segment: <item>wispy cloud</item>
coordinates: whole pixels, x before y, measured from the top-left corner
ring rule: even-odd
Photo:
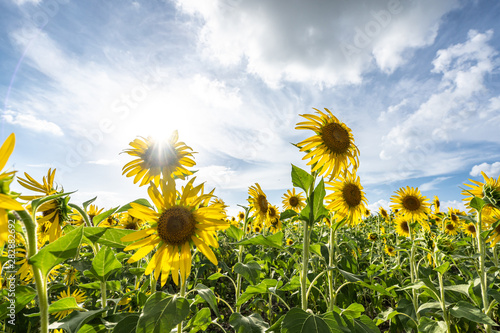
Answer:
[[[51,134],[55,136],[63,136],[64,134],[62,129],[56,124],[47,120],[39,119],[34,115],[21,113],[10,110],[8,110],[3,113],[2,118],[4,120],[8,123],[14,125],[30,130],[41,133],[46,133]]]
[[[424,183],[419,186],[419,189],[422,191],[436,190],[438,184],[452,177],[438,177],[428,182]]]

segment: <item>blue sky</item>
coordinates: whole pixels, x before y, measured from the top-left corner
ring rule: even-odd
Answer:
[[[128,1],[7,0],[0,2],[0,52],[1,140],[14,131],[18,140],[8,167],[41,179],[49,167],[57,168],[56,181],[68,191],[79,190],[71,197],[76,204],[98,195],[97,205],[108,209],[148,195],[121,174],[121,167],[131,159],[120,152],[137,136],[169,137],[173,130],[179,130],[180,139],[195,150],[199,182],[203,181],[236,212],[239,204],[246,204],[248,186],[259,183],[272,203],[281,206],[283,193],[292,186],[290,177],[291,163],[306,168],[302,153],[292,145],[312,134],[294,129],[300,114],[313,112],[312,108],[328,108],[351,128],[361,153],[358,173],[372,209],[381,205],[387,207],[391,196],[400,186],[418,186],[428,198],[438,195],[444,205],[461,208],[460,186],[469,179],[481,179],[480,170],[496,178],[500,173],[500,30],[498,1],[406,0],[337,1],[260,1],[216,0]]]

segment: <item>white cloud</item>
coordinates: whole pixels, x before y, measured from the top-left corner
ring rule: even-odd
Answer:
[[[32,4],[36,5],[40,3],[41,3],[42,0],[12,0],[12,2],[18,6],[21,6],[28,3],[28,4]]]
[[[10,110],[6,110],[2,116],[5,121],[10,124],[19,126],[26,129],[41,133],[48,133],[57,136],[63,136],[64,134],[61,128],[56,124],[47,120],[39,119],[34,115],[30,114],[23,114]]]
[[[474,165],[470,171],[470,175],[475,177],[481,175],[481,171],[483,171],[487,176],[492,177],[498,177],[500,174],[500,162],[495,162],[491,164],[485,163],[483,163],[478,165]]]
[[[299,82],[310,82],[331,85],[361,82],[363,74],[376,66],[387,72],[392,72],[408,60],[406,52],[432,44],[436,36],[442,16],[457,7],[458,1],[452,0],[435,2],[430,0],[415,2],[392,0],[380,0],[364,2],[362,7],[359,2],[339,1],[265,1],[177,0],[178,7],[185,13],[203,18],[203,26],[200,33],[200,46],[207,57],[214,59],[225,65],[245,65],[248,72],[256,74],[272,86],[277,86],[284,80]]]
[[[372,215],[377,213],[379,212],[379,208],[382,207],[387,211],[389,212],[390,210],[390,202],[386,200],[382,199],[379,200],[373,203],[368,204],[368,208],[372,213]]]
[[[437,189],[437,185],[442,182],[450,178],[451,177],[438,177],[428,182],[424,183],[419,186],[418,188],[422,191],[426,191],[433,190]]]
[[[440,202],[441,210],[445,210],[449,208],[452,208],[457,209],[463,211],[468,211],[462,201],[452,200],[448,200],[450,201],[442,201]]]

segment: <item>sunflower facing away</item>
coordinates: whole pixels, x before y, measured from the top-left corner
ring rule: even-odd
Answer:
[[[436,196],[434,196],[433,200],[433,204],[432,204],[434,207],[434,213],[439,213],[440,211],[440,201],[438,197]]]
[[[408,219],[404,216],[401,215],[397,216],[395,220],[394,219],[396,233],[401,236],[403,236],[408,237],[409,235],[410,227]]]
[[[421,195],[419,189],[407,186],[406,188],[401,188],[395,192],[397,195],[391,197],[392,207],[394,209],[398,209],[409,218],[416,220],[421,220],[426,218],[426,214],[430,212],[429,204],[426,197]]]
[[[159,187],[161,175],[165,178],[170,178],[174,176],[183,179],[188,175],[193,173],[185,168],[191,167],[196,164],[193,158],[192,149],[183,142],[178,142],[178,132],[175,130],[168,142],[162,142],[156,141],[150,137],[146,138],[141,137],[136,139],[129,144],[132,148],[122,151],[137,158],[126,164],[123,168],[123,173],[128,177],[134,177],[134,184],[140,181],[139,187],[152,181]]]
[[[86,299],[85,293],[83,291],[79,290],[74,290],[71,294],[69,287],[68,287],[67,291],[62,291],[59,296],[56,297],[60,300],[65,298],[74,297],[76,301],[77,304],[83,303]],[[74,311],[73,309],[69,309],[71,310],[66,310],[55,312],[55,316],[57,319],[61,319],[65,317]]]
[[[265,194],[258,183],[254,184],[256,185],[250,187],[248,192],[250,196],[248,199],[250,206],[250,212],[253,212],[253,216],[258,220],[256,221],[265,222],[267,218],[267,214],[269,206],[266,195]]]
[[[11,171],[9,172],[1,172],[0,175],[0,242],[0,249],[6,241],[7,242],[9,233],[8,230],[8,219],[6,210],[21,210],[23,209],[22,205],[10,196],[9,184],[13,179],[15,171]],[[9,158],[13,151],[15,144],[15,136],[13,132],[5,141],[0,148],[0,172],[4,168]]]
[[[353,173],[348,172],[344,175],[341,175],[339,179],[332,182],[326,182],[327,187],[326,188],[334,192],[324,197],[327,202],[329,202],[326,208],[330,210],[334,210],[339,216],[339,220],[345,218],[351,226],[357,225],[361,220],[362,215],[365,213],[366,209],[367,200],[365,197],[359,178]]]
[[[500,193],[500,175],[498,179],[488,177],[484,172],[481,172],[485,182],[481,182],[469,179],[473,184],[463,184],[471,188],[466,191],[465,190],[461,193],[467,197],[464,200],[466,206],[473,210],[469,205],[474,196],[483,199],[490,196],[490,194],[495,193]]]
[[[336,177],[342,172],[346,170],[352,165],[354,169],[357,169],[359,162],[359,150],[355,144],[351,129],[337,119],[329,110],[325,108],[325,112],[315,109],[319,115],[308,114],[300,115],[308,121],[298,123],[295,129],[302,129],[315,131],[315,135],[297,144],[301,151],[307,152],[303,159],[311,159],[306,165],[313,165],[311,172],[319,169],[319,175],[329,176],[330,180]]]
[[[287,191],[282,198],[283,208],[285,210],[291,209],[298,213],[306,206],[305,201],[305,199],[301,193],[296,194],[295,188],[293,188],[292,191],[288,190]]]
[[[384,219],[388,220],[389,218],[389,216],[386,210],[381,206],[379,208],[380,217],[381,215]]]
[[[185,282],[191,271],[191,247],[193,243],[215,266],[218,262],[215,255],[208,245],[218,248],[215,231],[228,228],[229,224],[224,221],[226,217],[221,206],[215,205],[208,207],[200,207],[200,203],[207,198],[211,198],[211,194],[198,195],[203,185],[193,186],[194,178],[186,184],[178,198],[174,182],[161,182],[161,191],[151,183],[148,189],[148,193],[158,211],[139,204],[131,203],[130,215],[150,223],[151,227],[123,236],[122,241],[137,241],[126,247],[124,251],[138,250],[127,262],[131,263],[136,262],[147,255],[155,249],[157,250],[151,258],[145,270],[145,275],[150,275],[154,270],[154,276],[157,281],[161,272],[161,285],[165,284],[170,273],[175,284],[179,285],[179,270],[181,278],[181,284]]]

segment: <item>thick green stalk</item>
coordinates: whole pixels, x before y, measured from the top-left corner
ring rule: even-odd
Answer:
[[[303,221],[303,230],[304,234],[303,247],[303,260],[302,264],[303,264],[302,270],[301,281],[301,301],[302,309],[306,312],[308,304],[307,299],[307,274],[308,270],[309,252],[309,241],[310,243],[309,226],[308,221]]]
[[[483,308],[483,313],[487,314],[489,306],[488,290],[487,281],[487,276],[485,266],[485,259],[486,255],[485,244],[484,240],[481,234],[482,232],[482,214],[480,210],[477,215],[476,233],[479,256],[479,267],[478,272],[480,279],[480,283],[482,296]],[[491,325],[485,324],[484,327],[486,332],[489,333],[492,331]]]
[[[329,249],[329,269],[328,273],[329,283],[329,311],[333,311],[333,299],[335,294],[334,287],[335,289],[334,282],[334,274],[333,270],[335,255],[335,232],[332,226],[332,222],[330,226]]]
[[[107,293],[106,286],[106,282],[102,282],[100,283],[101,297],[101,303],[103,310],[106,306],[107,304],[107,300],[106,291]]]
[[[48,333],[49,319],[49,314],[48,310],[49,306],[48,302],[47,285],[47,278],[38,267],[32,266],[37,291],[39,310],[40,308],[40,333]],[[24,224],[28,237],[28,241],[27,245],[28,249],[28,259],[34,256],[38,251],[36,226],[34,222],[35,217],[30,215],[26,210],[16,212],[20,216],[21,220]]]
[[[182,276],[180,279],[181,284],[180,291],[180,297],[185,297],[186,293],[186,281],[183,281]],[[183,322],[181,321],[178,325],[177,329],[177,333],[181,333],[183,329]]]
[[[415,258],[415,253],[416,247],[414,243],[414,237],[412,227],[413,229],[413,224],[412,222],[409,226],[409,230],[411,245],[410,260],[409,265],[410,263],[410,270],[411,284],[415,283],[418,278],[417,271],[416,273]],[[420,316],[418,312],[418,299],[417,292],[415,288],[412,288],[412,300],[416,315],[417,321],[417,322],[420,320]]]
[[[447,326],[447,332],[451,332],[451,328],[449,314],[446,307],[445,297],[445,293],[443,279],[443,274],[442,274],[438,272],[438,276],[440,291],[440,299],[441,307],[443,312],[443,316]]]
[[[75,204],[69,203],[68,206],[71,206],[69,207],[73,208],[78,211],[78,212],[82,217],[87,227],[91,227],[93,226],[92,222],[89,217],[87,213],[77,205]]]
[[[239,273],[237,276],[236,288],[235,293],[235,302],[237,303],[240,296],[241,290],[242,277]],[[245,236],[247,232],[248,220],[248,209],[245,209],[244,225],[243,230]],[[238,263],[241,263],[243,259],[243,249],[244,249],[243,245],[239,245],[238,258]],[[236,312],[240,312],[241,306],[242,305],[237,305],[236,308]]]

